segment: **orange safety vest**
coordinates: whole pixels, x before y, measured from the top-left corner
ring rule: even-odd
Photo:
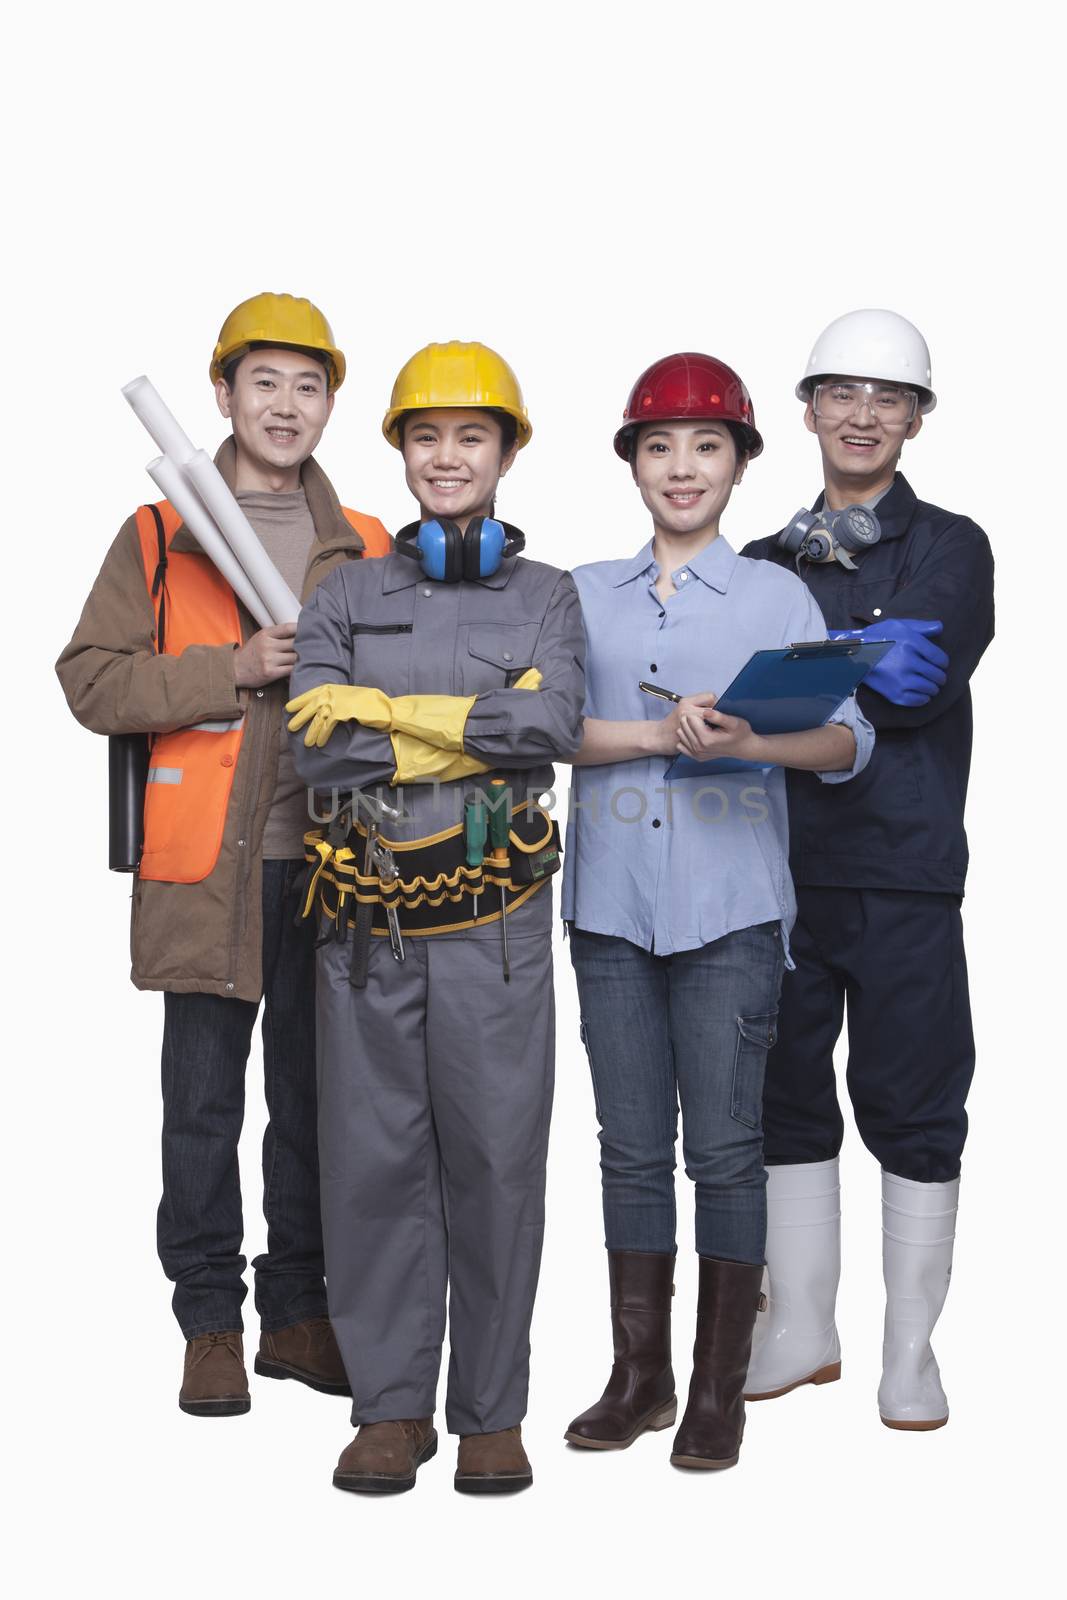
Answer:
[[[144,843],[139,870],[140,879],[178,883],[199,883],[213,871],[220,851],[231,789],[244,731],[244,718],[231,723],[205,723],[152,737],[144,809]],[[135,514],[149,597],[156,615],[156,651],[178,657],[189,645],[241,645],[241,631],[235,594],[207,556],[198,552],[172,552],[170,546],[182,519],[166,500],[155,506],[141,506]],[[388,554],[389,535],[377,520],[342,507],[346,520],[362,536],[368,557]]]

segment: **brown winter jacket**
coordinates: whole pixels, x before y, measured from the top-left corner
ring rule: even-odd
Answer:
[[[261,853],[264,827],[274,794],[286,680],[254,690],[235,687],[234,646],[190,646],[179,657],[156,654],[154,618],[134,515],[123,525],[105,559],[72,638],[55,666],[69,705],[77,720],[96,734],[163,732],[209,720],[230,720],[243,714],[246,719],[218,861],[207,879],[193,885],[135,880],[131,928],[132,980],[139,989],[208,993],[257,1001],[262,993]],[[306,568],[301,600],[340,562],[362,556],[364,542],[344,517],[332,484],[311,458],[300,471],[317,537]],[[220,448],[215,461],[231,489],[235,482],[236,450],[231,437]],[[176,531],[171,548],[177,552],[201,549],[184,524]],[[243,640],[259,625],[239,606]]]

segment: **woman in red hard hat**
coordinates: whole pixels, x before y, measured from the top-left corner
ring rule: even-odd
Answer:
[[[665,357],[641,375],[630,396],[614,448],[629,465],[652,523],[652,537],[635,555],[576,569],[588,641],[586,721],[576,767],[563,896],[599,1127],[615,1361],[603,1398],[571,1423],[566,1438],[590,1449],[625,1448],[644,1431],[670,1427],[677,1409],[669,1339],[677,1233],[673,1169],[680,1104],[686,1172],[695,1184],[699,1293],[694,1365],[688,1403],[670,1460],[679,1467],[722,1468],[737,1462],[744,1422],[743,1389],[763,1271],[766,1217],[761,1128],[762,1086],[795,904],[789,872],[784,767],[797,767],[842,782],[867,764],[874,735],[850,699],[826,726],[788,735],[757,736],[746,721],[717,712],[714,701],[756,650],[827,637],[822,616],[804,585],[789,571],[739,557],[720,533],[720,520],[750,461],[763,450],[746,385],[724,362],[692,352]],[[712,777],[665,784],[665,765],[679,752],[703,761],[730,758]]]

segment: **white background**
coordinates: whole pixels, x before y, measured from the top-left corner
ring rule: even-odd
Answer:
[[[597,4],[202,5],[51,5],[9,25],[4,154],[8,186],[6,623],[9,856],[16,864],[7,917],[4,1399],[16,1593],[215,1594],[561,1592],[927,1595],[1044,1587],[1052,1545],[1046,1471],[1058,1457],[1061,1115],[1060,930],[1057,624],[1063,516],[1052,468],[1063,430],[1061,286],[1053,274],[1057,84],[1043,6]],[[345,500],[396,527],[412,515],[398,460],[378,432],[396,368],[428,339],[478,338],[500,348],[521,377],[536,432],[501,494],[500,512],[527,529],[532,554],[565,565],[635,550],[647,535],[643,511],[610,439],[632,379],[653,357],[680,348],[712,350],[742,371],[766,440],[723,524],[734,546],[776,528],[819,489],[817,452],[791,391],[815,334],[835,315],[863,304],[897,308],[928,334],[939,404],[903,463],[919,496],[971,515],[989,531],[998,560],[998,635],[975,679],[976,736],[969,818],[973,863],[965,911],[979,1052],[952,1290],[936,1341],[953,1414],[948,1428],[926,1436],[886,1431],[876,1413],[882,1315],[877,1167],[850,1130],[844,1154],[843,1382],[752,1408],[739,1469],[688,1477],[668,1467],[669,1432],[603,1457],[565,1449],[563,1427],[600,1392],[610,1352],[594,1119],[566,955],[559,963],[558,1087],[527,1439],[537,1482],[514,1501],[455,1496],[451,1440],[408,1495],[383,1501],[333,1492],[329,1473],[349,1436],[346,1403],[259,1379],[248,1417],[207,1424],[177,1411],[182,1345],[154,1253],[161,1000],[127,984],[128,881],[106,873],[106,750],[68,715],[51,669],[117,526],[153,489],[142,468],[156,452],[119,395],[120,384],[146,370],[196,442],[212,448],[222,434],[206,372],[217,329],[231,305],[262,288],[308,295],[328,312],[350,368],[319,457]],[[680,1177],[683,1224],[676,1319],[679,1384],[686,1384],[695,1298],[690,1189]],[[257,1159],[264,1111],[254,1062],[243,1151],[249,1257],[262,1246]]]

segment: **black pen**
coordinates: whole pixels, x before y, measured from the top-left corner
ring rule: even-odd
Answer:
[[[641,680],[638,686],[640,690],[659,698],[675,703],[679,703],[683,697],[667,688],[649,683]]]

